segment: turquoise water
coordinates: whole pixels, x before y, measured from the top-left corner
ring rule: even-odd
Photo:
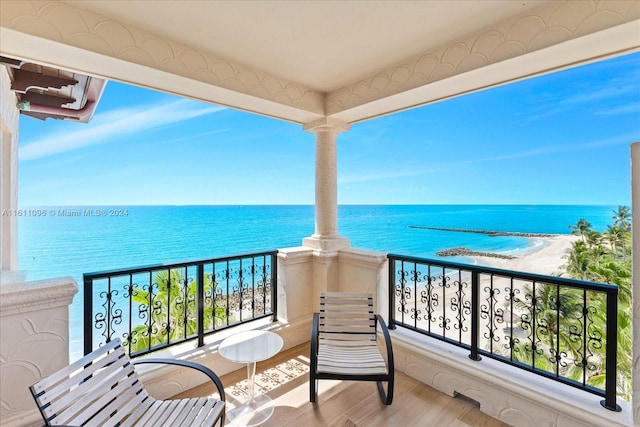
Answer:
[[[314,206],[145,206],[93,207],[45,207],[46,216],[19,216],[19,269],[26,271],[28,280],[65,276],[72,276],[81,285],[83,273],[112,269],[210,258],[296,246],[314,232]],[[570,232],[569,226],[584,217],[599,231],[605,231],[617,206],[557,206],[437,205],[353,205],[339,206],[339,234],[351,240],[352,247],[419,257],[435,257],[435,252],[447,248],[462,246],[472,250],[498,252],[520,252],[528,250],[534,243],[533,239],[417,229],[409,226],[477,229],[503,231],[566,234]],[[82,335],[82,292],[75,296],[70,312],[72,328],[71,335],[72,360],[80,355]],[[61,210],[74,216],[64,216]]]

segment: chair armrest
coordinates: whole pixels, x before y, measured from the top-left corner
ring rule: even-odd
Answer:
[[[154,358],[147,358],[143,359],[135,360],[131,363],[135,365],[140,364],[166,364],[191,368],[196,370],[206,375],[215,385],[220,396],[220,400],[225,401],[225,395],[224,388],[220,379],[211,369],[199,363],[176,359]]]
[[[388,329],[384,320],[379,314],[376,314],[376,323],[380,328],[382,332],[384,337],[387,354],[387,362],[390,375],[394,372],[394,360],[393,356],[392,345],[390,335]]]
[[[317,358],[319,342],[319,313],[314,313],[312,321],[312,328],[310,344],[310,355],[311,361],[310,366],[314,368],[317,367]]]

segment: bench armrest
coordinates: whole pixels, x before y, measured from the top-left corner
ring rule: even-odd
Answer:
[[[142,359],[134,360],[131,362],[135,365],[140,364],[165,364],[186,367],[196,370],[206,375],[215,385],[222,401],[225,401],[225,395],[224,388],[220,379],[211,369],[201,364],[194,362],[176,359],[154,358],[146,358]]]

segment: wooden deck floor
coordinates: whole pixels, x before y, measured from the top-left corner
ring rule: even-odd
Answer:
[[[275,406],[273,414],[262,426],[267,427],[299,426],[308,427],[322,426],[341,427],[409,426],[430,427],[450,426],[461,427],[502,427],[507,425],[480,412],[474,403],[461,398],[452,398],[404,374],[397,373],[393,404],[389,406],[382,405],[374,382],[352,382],[320,380],[318,402],[314,404],[309,402],[308,372],[309,368],[309,343],[282,352],[272,358],[257,365],[256,376],[256,392],[265,393],[272,398]],[[226,392],[227,412],[247,400],[247,372],[245,367],[221,377]],[[188,397],[205,396],[213,392],[213,386],[205,384],[176,397]]]

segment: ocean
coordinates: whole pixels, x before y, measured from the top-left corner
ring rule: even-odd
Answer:
[[[314,207],[289,205],[275,206],[251,205],[247,206],[74,206],[29,208],[30,215],[18,217],[19,270],[26,272],[28,281],[71,275],[81,287],[83,273],[158,264],[204,259],[297,246],[314,232]],[[535,239],[431,230],[411,227],[455,228],[551,234],[569,234],[570,226],[582,218],[587,219],[597,231],[603,231],[612,223],[614,206],[500,205],[341,205],[338,209],[338,226],[340,234],[351,241],[352,247],[396,254],[432,258],[438,250],[462,246],[471,250],[515,254],[530,250],[540,242]],[[82,288],[75,298],[70,310],[71,331],[71,360],[80,357],[82,349]],[[450,261],[465,262],[463,258]]]

